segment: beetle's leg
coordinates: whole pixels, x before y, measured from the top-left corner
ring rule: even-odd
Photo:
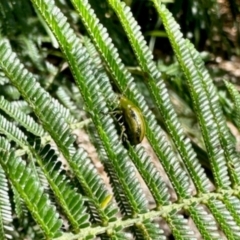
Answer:
[[[115,111],[110,111],[107,113],[112,114],[121,114],[123,112],[120,110],[113,110]]]
[[[121,128],[121,132],[120,137],[121,140],[125,139],[127,137],[126,134],[126,129],[124,125],[122,124],[124,123],[120,124]]]
[[[117,120],[121,126],[122,124],[123,126],[123,121],[120,120],[122,120],[122,116],[121,114]]]

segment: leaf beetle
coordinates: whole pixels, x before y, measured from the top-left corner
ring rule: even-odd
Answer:
[[[140,110],[135,104],[125,97],[121,95],[118,96],[119,102],[119,107],[123,121],[123,127],[122,131],[121,136],[124,134],[132,145],[136,145],[142,142],[143,139],[145,135],[146,129],[144,118]]]

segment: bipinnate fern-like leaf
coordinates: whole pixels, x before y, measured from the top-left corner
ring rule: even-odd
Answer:
[[[156,0],[154,3],[162,19],[179,62],[188,80],[189,87],[199,121],[202,128],[202,133],[208,150],[210,161],[212,164],[213,172],[215,176],[216,185],[221,188],[226,188],[231,184],[228,173],[230,174],[233,186],[239,183],[239,159],[234,149],[233,143],[230,141],[229,131],[226,126],[226,123],[222,114],[215,89],[209,75],[204,67],[201,59],[193,46],[189,44],[189,42],[183,39],[179,30],[179,26],[174,21],[171,15],[167,10],[163,4],[160,8]],[[209,201],[208,207],[218,221],[222,224],[226,235],[230,237],[236,235],[237,237],[237,230],[233,231],[234,228],[239,229],[234,221],[229,224],[225,223],[227,227],[224,225],[224,221],[218,217],[220,215],[213,206],[217,203],[213,201]],[[235,221],[237,221],[236,209],[232,209],[226,198],[224,199],[227,209],[227,213],[231,212],[232,216],[235,216]],[[221,145],[223,150],[218,151]],[[227,173],[227,166],[230,167]],[[233,165],[235,169],[231,169]],[[228,165],[225,164],[227,160]]]
[[[127,87],[126,84],[128,85],[130,90],[134,88],[134,93],[136,93],[136,86],[130,82],[133,80],[122,64],[119,58],[116,50],[112,44],[106,32],[106,29],[101,26],[102,25],[97,25],[98,21],[96,18],[94,23],[92,20],[93,16],[95,19],[95,16],[92,10],[90,11],[90,7],[87,2],[88,1],[82,2],[76,1],[74,3],[77,8],[86,27],[89,31],[99,51],[99,52],[106,61],[106,63],[111,70],[115,78],[119,81],[117,85],[121,87],[118,88],[123,89]],[[167,171],[171,172],[169,176],[173,182],[173,186],[177,185],[176,190],[182,192],[183,195],[189,191],[189,188],[187,188],[188,182],[178,163],[174,157],[162,134],[156,135],[157,130],[156,129],[158,126],[153,121],[154,117],[149,115],[149,111],[147,107],[143,102],[143,98],[139,98],[137,104],[145,106],[143,107],[146,118],[148,115],[149,117],[152,129],[149,135],[149,141],[155,141],[154,150],[158,149],[159,158],[163,159],[166,166]],[[150,184],[154,182],[159,180],[151,175],[151,178],[147,180]],[[160,146],[163,148],[164,154],[159,150],[157,142],[159,141],[161,142]],[[161,196],[162,201],[163,203],[164,196]],[[128,83],[127,79],[131,80]],[[109,49],[113,49],[110,52]],[[127,163],[123,163],[124,165]]]
[[[185,196],[189,194],[189,189],[188,185],[189,183],[188,178],[186,174],[182,169],[170,148],[165,137],[163,132],[157,124],[154,116],[151,112],[143,98],[137,90],[136,86],[133,82],[133,78],[124,66],[120,59],[116,49],[112,43],[112,41],[109,36],[106,29],[102,26],[87,1],[79,1],[75,0],[77,1],[72,1],[79,13],[82,21],[83,22],[98,50],[103,59],[110,70],[114,81],[116,86],[131,100],[141,109],[146,119],[146,134],[159,159],[161,159],[163,164],[174,187],[175,191],[181,192],[182,196]]]
[[[52,1],[47,1],[43,2],[35,1],[34,2],[39,10],[43,15],[58,40],[61,47],[65,55],[79,88],[85,102],[86,106],[92,117],[92,121],[95,125],[109,159],[111,162],[113,168],[118,176],[120,184],[114,189],[119,192],[122,187],[124,195],[118,195],[125,199],[125,200],[121,202],[125,204],[123,210],[125,214],[134,214],[146,211],[146,200],[142,191],[139,183],[135,176],[134,169],[127,156],[126,151],[119,143],[116,131],[113,125],[113,119],[108,115],[102,115],[107,112],[106,104],[103,100],[103,98],[98,90],[96,70],[91,68],[92,64],[86,51],[81,44],[81,43],[76,37],[74,33],[70,28],[62,14],[56,9],[52,9],[48,7],[53,5]],[[60,13],[55,15],[55,18],[52,18],[52,11],[57,11]]]
[[[26,149],[28,153],[31,152],[36,159],[38,164],[40,165],[54,193],[65,213],[67,217],[71,223],[72,227],[76,232],[79,227],[87,226],[86,221],[88,218],[87,214],[85,214],[86,209],[83,206],[83,201],[81,195],[76,193],[75,190],[70,187],[69,180],[67,180],[61,175],[59,167],[60,167],[57,161],[57,157],[55,154],[55,150],[51,149],[50,145],[46,145],[43,149],[39,149],[40,143],[36,144],[32,148],[27,142],[27,138],[20,130],[5,119],[1,115],[1,128],[3,133],[8,136],[8,138],[12,139],[21,146]],[[24,120],[19,122],[22,123],[27,122],[24,113],[16,111],[18,114],[15,113],[15,116],[19,116],[23,115],[20,119]],[[24,124],[28,129],[33,125],[34,127],[34,123],[31,118],[27,118],[31,124],[28,125]],[[10,107],[10,114],[12,109]],[[8,111],[7,107],[6,109],[7,113]],[[37,127],[34,128],[37,129]]]
[[[182,158],[197,189],[204,192],[208,191],[209,183],[204,172],[196,158],[196,154],[193,150],[190,144],[188,139],[183,135],[183,130],[171,103],[167,90],[163,81],[161,78],[161,74],[158,70],[155,63],[153,61],[153,56],[148,47],[144,38],[136,21],[133,17],[129,7],[127,7],[124,3],[117,0],[109,0],[109,2],[114,9],[120,20],[125,30],[134,51],[136,55],[138,62],[146,76],[146,82],[148,87],[160,111],[167,129],[175,144]]]
[[[43,90],[38,83],[35,82],[35,80],[29,72],[21,65],[16,57],[7,46],[4,41],[0,43],[1,47],[0,51],[3,55],[2,62],[2,67],[11,80],[13,84],[17,86],[19,90],[31,106],[32,106],[35,113],[41,120],[43,124],[44,130],[48,132],[57,145],[59,149],[70,164],[72,163],[71,159],[77,155],[79,160],[80,157],[83,162],[87,162],[86,168],[88,168],[93,177],[94,181],[89,185],[88,181],[83,176],[85,169],[78,166],[73,165],[72,167],[73,171],[75,171],[78,178],[83,189],[86,190],[86,194],[91,196],[91,198],[97,205],[95,206],[101,219],[104,221],[109,220],[105,212],[101,208],[101,201],[102,195],[108,196],[110,194],[104,189],[102,180],[100,178],[94,168],[89,161],[86,161],[86,155],[84,151],[80,154],[77,154],[72,145],[74,138],[70,133],[70,129],[61,116],[61,112],[56,111],[56,109],[48,93]],[[101,190],[103,191],[96,191],[96,187]],[[14,61],[8,61],[10,57]],[[16,71],[8,71],[14,69]],[[97,194],[95,197],[94,193]]]
[[[181,126],[170,100],[168,92],[136,21],[127,5],[119,0],[107,0],[118,17],[128,38],[142,72],[143,77],[150,94],[162,116],[165,127],[176,148],[177,154],[158,124],[154,115],[135,85],[133,76],[127,71],[106,29],[100,22],[87,0],[72,0],[73,5],[78,13],[91,39],[86,38],[80,39],[71,28],[63,14],[53,0],[31,0],[41,19],[55,37],[66,60],[77,85],[73,87],[75,94],[70,98],[69,90],[59,87],[56,94],[63,105],[47,93],[30,72],[26,69],[12,50],[8,41],[0,39],[0,67],[2,72],[0,84],[10,82],[9,94],[13,91],[24,98],[23,107],[26,102],[38,121],[33,120],[26,112],[0,96],[0,108],[8,117],[0,116],[0,133],[5,136],[0,138],[0,191],[6,191],[0,197],[0,233],[8,237],[7,229],[12,217],[7,185],[7,178],[13,187],[17,215],[22,216],[21,201],[25,204],[47,239],[59,236],[58,240],[63,239],[92,239],[97,236],[103,239],[167,239],[164,229],[167,224],[175,239],[197,239],[195,230],[189,225],[187,217],[191,219],[204,240],[223,239],[221,230],[228,239],[240,239],[240,208],[239,191],[240,168],[239,157],[231,140],[228,128],[218,101],[217,92],[199,54],[188,40],[184,39],[175,20],[165,6],[156,0],[151,0],[162,21],[182,71],[185,75],[206,148],[211,168],[213,172],[215,189],[210,188],[210,182]],[[146,124],[146,136],[170,181],[171,187],[164,182],[159,171],[142,146],[132,146],[128,141],[123,145],[118,135],[116,119],[110,114],[117,102],[111,83],[124,95],[137,105],[144,116]],[[72,130],[81,125],[75,119],[79,92],[91,120],[91,138],[99,143],[99,155],[110,182],[112,191],[107,191],[106,186],[85,150],[75,147]],[[155,201],[150,210],[145,194],[136,175],[136,169],[141,176]],[[239,119],[239,95],[230,84],[226,84],[233,99]],[[57,208],[69,225],[69,230],[74,233],[63,233]],[[73,178],[70,178],[62,168],[60,157],[64,156]],[[41,71],[42,67],[32,54],[32,60]],[[29,40],[23,39],[33,51],[37,51]],[[38,171],[43,175],[47,185],[46,190]],[[54,195],[54,202],[50,200],[49,193]],[[117,208],[113,199],[118,203]]]
[[[135,151],[133,147],[129,143],[128,147],[129,151],[129,155],[143,178],[148,186],[155,199],[157,204],[159,207],[166,204],[169,200],[170,196],[166,187],[165,183],[163,182],[159,173],[155,166],[152,163],[149,157],[146,153],[141,147]],[[107,80],[107,76],[105,72],[101,68],[101,60],[98,53],[93,45],[89,40],[85,38],[85,44],[89,53],[92,57],[97,68],[100,68],[101,72],[102,79],[106,79],[106,81],[101,81],[99,84],[105,96],[109,96],[109,100],[112,96],[112,89],[110,84]],[[115,173],[111,171],[111,168],[108,164],[108,168],[107,172],[113,174]],[[117,179],[113,176],[111,177],[115,180],[117,185]]]
[[[195,185],[201,191],[208,191],[208,181],[199,164],[196,160],[196,155],[189,144],[189,140],[182,141],[184,138],[180,125],[177,121],[176,115],[168,99],[166,90],[163,83],[160,78],[155,65],[152,61],[152,57],[140,32],[136,22],[133,18],[130,11],[128,7],[124,6],[124,3],[120,3],[119,1],[110,1],[111,5],[113,6],[121,21],[125,29],[131,43],[135,51],[140,64],[145,72],[148,79],[146,82],[148,83],[150,90],[158,89],[158,92],[153,92],[153,96],[156,98],[156,102],[159,107],[163,117],[166,117],[165,122],[170,134],[173,138],[178,149],[187,167]],[[192,208],[191,213],[197,215],[198,213]],[[156,84],[155,79],[158,79],[158,87]],[[169,221],[171,221],[169,217],[168,216]]]
[[[34,1],[39,9],[39,11],[43,13],[50,27],[53,31],[60,44],[61,47],[66,56],[74,76],[85,101],[87,107],[92,116],[92,121],[96,126],[106,152],[109,158],[112,162],[112,167],[118,176],[119,184],[113,187],[117,193],[122,187],[124,190],[121,194],[117,194],[122,198],[121,204],[123,213],[134,215],[134,214],[146,211],[146,201],[141,189],[138,181],[134,176],[134,169],[131,162],[127,161],[127,157],[126,153],[119,143],[118,139],[113,136],[117,135],[113,128],[108,126],[113,122],[109,116],[100,116],[99,113],[106,112],[105,104],[102,100],[100,93],[97,90],[98,83],[94,80],[99,78],[97,76],[94,78],[95,73],[97,75],[96,71],[91,69],[91,65],[84,49],[78,40],[74,38],[74,33],[68,29],[68,26],[65,22],[65,20],[61,14],[56,15],[57,20],[53,25],[53,18],[48,18],[48,14],[41,10],[41,6],[38,1]],[[62,31],[56,30],[63,27]],[[68,42],[68,48],[66,48],[66,42]],[[77,56],[77,58],[73,58],[72,56]],[[49,2],[47,6],[51,5]],[[72,42],[69,42],[70,38]]]
[[[94,15],[92,11],[89,15],[89,11],[83,10],[84,8],[89,9],[89,5],[84,2],[80,2],[82,3],[76,1],[75,4],[78,9],[80,13],[82,18],[84,18],[83,22],[86,24],[86,28],[90,31],[90,35],[93,37],[94,41],[99,49],[99,53],[102,54],[103,58],[106,59],[106,64],[111,63],[109,67],[112,71],[118,71],[115,74],[115,78],[120,80],[124,79],[124,75],[126,72],[120,70],[116,70],[119,68],[120,60],[116,60],[117,56],[116,54],[110,55],[115,52],[113,50],[109,53],[108,49],[115,49],[111,44],[111,40],[107,41],[106,29],[105,29],[100,26],[98,32],[96,31],[97,27],[96,24],[98,21],[93,25],[92,18]],[[171,160],[173,161],[173,155],[169,155],[170,151],[167,146],[166,142],[162,138],[161,141],[158,135],[158,140],[163,142],[161,146],[165,152],[166,162],[164,157],[160,158],[164,161],[166,167],[166,171],[169,172],[169,177],[174,183],[174,174],[176,174],[175,178],[179,177],[178,181],[176,180],[176,191],[182,192],[182,197],[185,194],[182,191],[185,183],[183,175],[181,173],[180,167],[178,166],[176,161],[171,163]],[[153,119],[149,115],[148,109],[143,109],[144,116],[149,116],[152,124],[152,128],[156,128],[156,125],[153,124]],[[179,170],[175,171],[167,170],[172,166]],[[152,184],[153,180],[152,177],[148,179]],[[142,99],[136,102],[141,105]],[[167,160],[169,156],[172,159],[168,161]],[[151,141],[152,134],[149,140],[151,143]],[[91,22],[87,20],[91,18]],[[116,64],[113,68],[112,64]],[[127,78],[130,78],[129,74]],[[134,93],[136,90],[134,87]],[[160,152],[160,153],[162,157],[162,152]],[[142,169],[139,171],[142,173]],[[170,166],[169,167],[169,162],[170,162]],[[88,22],[90,23],[88,26]],[[163,199],[162,197],[159,199]],[[131,87],[128,88],[131,89]],[[154,149],[154,143],[153,146]]]
[[[137,168],[146,182],[156,201],[162,205],[166,203],[170,197],[168,193],[165,185],[161,178],[159,173],[151,162],[149,158],[142,148],[138,148],[139,151],[136,155],[136,152],[131,145],[128,145],[129,151],[129,155]],[[112,88],[109,82],[108,77],[106,73],[102,68],[101,61],[100,57],[96,50],[94,46],[86,37],[84,42],[87,49],[94,61],[96,68],[99,68],[100,73],[99,82],[100,88],[102,89],[104,96],[109,98],[109,99],[113,98]],[[104,153],[99,152],[101,158],[104,163],[106,172],[109,174],[111,183],[114,186],[118,186],[120,183],[111,165],[107,163],[105,158],[103,158]],[[114,191],[114,195],[117,200],[119,199],[120,208],[123,209],[122,204],[124,200],[118,195],[122,193]],[[157,231],[152,231],[152,234],[158,235],[160,233]],[[149,224],[149,229],[152,227],[154,230],[154,225]],[[142,231],[145,227],[143,225]],[[147,232],[146,233],[147,236]]]
[[[184,142],[185,146],[181,144],[181,136],[178,141],[176,137],[176,145],[179,144],[178,150],[182,152],[182,156],[185,161],[191,175],[199,191],[208,192],[208,181],[203,173],[202,168],[199,172],[200,166],[198,162],[192,163],[193,160],[196,156],[193,152],[187,140]],[[89,31],[94,41],[99,49],[100,54],[105,58],[109,57],[109,53],[104,56],[104,44],[108,44],[111,45],[111,41],[106,41],[107,37],[105,29],[98,28],[100,33],[102,29],[102,43],[98,45],[101,34],[97,33],[96,28],[97,19],[94,25],[88,25],[88,11],[83,11],[85,5],[88,10],[90,9],[86,2],[73,1],[76,7],[80,13],[84,23],[86,27]],[[225,132],[225,141],[224,150],[226,150],[226,146],[229,146],[231,150],[232,143],[229,140],[226,126],[224,120],[222,120],[222,116],[217,113],[217,109],[219,109],[216,104],[216,100],[213,95],[207,95],[209,100],[212,104],[211,109],[213,111],[215,122],[217,118],[218,133]],[[219,183],[220,185],[224,183],[226,187],[226,183],[228,182],[228,174],[226,170],[228,168],[219,168],[221,162],[224,159],[223,155],[223,151],[219,152],[213,150],[212,155],[217,154],[215,157],[216,162],[215,164],[217,168],[216,170],[218,175],[216,181],[220,181]],[[236,154],[232,151],[224,151],[228,159],[231,155],[231,161],[234,162],[236,167],[238,167],[237,159]],[[202,68],[202,64],[197,62],[197,71],[201,72],[203,73],[202,77],[208,76],[206,70]],[[215,140],[212,136],[214,136],[215,132],[203,131],[203,135],[210,134],[207,137],[208,141]],[[202,232],[207,232],[206,225],[202,224],[195,217],[196,223],[201,230],[201,224],[202,226]],[[203,95],[199,94],[199,105],[205,103],[205,99]],[[133,46],[137,46],[136,39],[141,39],[137,33],[136,35],[136,31],[134,35],[135,38],[133,42]],[[194,208],[190,208],[189,210],[191,214],[196,216],[197,212]],[[204,109],[204,113],[202,118],[200,120],[200,124],[203,116],[206,121],[208,112]],[[237,181],[238,176],[234,173],[231,177]],[[146,51],[141,54],[141,57],[145,55],[151,60]],[[171,122],[175,122],[177,121],[170,117],[174,117],[174,114],[168,118],[172,120]],[[175,137],[178,133],[178,129],[181,132],[177,127],[175,131]],[[174,27],[172,23],[171,30],[174,31],[175,29]],[[129,18],[125,21],[132,23]],[[195,90],[196,92],[195,98],[196,97],[199,90]],[[216,142],[212,142],[213,146],[216,146]],[[93,12],[91,12],[91,21],[93,16]],[[116,8],[116,13],[121,7]],[[208,122],[203,122],[204,127]],[[111,1],[116,4],[119,1]],[[108,62],[114,62],[108,58],[109,61],[105,61]],[[133,28],[137,29],[133,23]],[[176,34],[175,39],[179,39]],[[148,68],[152,70],[152,65]],[[216,226],[215,222],[213,222],[213,226]],[[169,127],[170,131],[174,128]],[[214,107],[216,107],[216,111],[213,110]],[[108,49],[112,49],[112,48],[108,46]],[[208,236],[212,235],[208,232]],[[116,69],[112,68],[113,72]],[[205,93],[207,88],[205,86]],[[213,235],[216,235],[216,231]],[[95,27],[93,31],[93,26]],[[117,73],[115,77],[117,78]],[[211,87],[209,92],[210,92],[211,92]],[[205,228],[203,228],[203,225],[205,226]],[[191,56],[194,60],[193,56]],[[162,88],[159,89],[163,90]],[[204,82],[203,85],[204,88]],[[175,125],[178,126],[178,124]],[[219,156],[222,155],[222,157]],[[231,213],[234,214],[234,212]]]
[[[34,91],[33,88],[33,84],[34,80],[30,81],[29,77],[25,83],[28,85],[24,85],[24,80],[23,83],[20,87],[17,82],[14,82],[18,87],[23,94],[30,103],[35,100],[36,102],[31,104],[34,106],[35,113],[37,113],[40,119],[42,119],[41,112],[44,112],[44,109],[41,107],[48,107],[49,109],[48,112],[45,108],[45,113],[47,112],[51,115],[52,114],[49,112],[50,108],[52,110],[53,114],[49,118],[52,122],[52,120],[56,120],[55,122],[59,124],[60,120],[61,119],[55,115],[57,114],[54,114],[54,110],[52,109],[51,108],[51,104],[49,99],[47,99],[47,94],[43,92],[43,90],[39,88],[39,86],[34,85]],[[128,191],[130,195],[133,191],[133,188],[136,192],[135,191],[135,195],[139,196],[136,198],[137,202],[139,198],[140,204],[142,204],[143,200],[143,196],[140,191],[136,191],[137,182],[135,178],[132,182],[133,176],[129,171],[133,172],[133,168],[128,168],[127,164],[124,167],[128,177],[128,182],[132,184],[131,189]],[[60,129],[59,130],[59,125],[54,124],[50,126],[46,121],[45,123],[45,127],[47,131],[51,132],[53,136],[52,137],[56,136],[56,132],[58,132],[61,137],[61,135],[64,140],[68,134],[62,135],[66,131],[62,130],[67,126],[60,124]],[[60,143],[58,138],[57,143],[58,144],[63,145],[61,146],[65,148],[65,151],[61,151],[66,154],[66,147],[69,146],[69,143],[62,141],[62,143]],[[12,75],[10,74],[12,73],[8,72],[8,67],[13,67],[9,65],[5,66],[5,70],[8,74]],[[7,53],[3,51],[5,58],[12,57],[8,54],[4,54]],[[102,190],[97,192],[101,197],[101,199],[103,194]],[[31,93],[31,92],[34,93],[34,98],[32,94],[26,94],[25,90],[26,90]],[[16,75],[8,76],[13,80],[11,77],[15,78]],[[36,109],[36,108],[35,104],[40,108],[41,109]],[[16,61],[12,61],[15,65],[16,67]],[[129,186],[125,183],[125,188]],[[39,94],[42,98],[38,99]],[[118,168],[118,171],[121,171],[121,168]],[[42,91],[42,95],[38,93]],[[41,104],[39,103],[43,103],[43,99],[45,104]],[[20,75],[17,77],[21,79]],[[69,158],[69,156],[64,155],[67,157]],[[4,48],[4,43],[3,45],[3,50]],[[18,72],[18,76],[19,74],[21,72]],[[98,181],[95,181],[94,183],[94,184]],[[69,162],[71,163],[70,159]],[[77,168],[72,168],[75,169]]]
[[[178,25],[174,20],[169,12],[164,5],[159,5],[157,1],[153,1],[159,14],[160,14],[172,45],[181,67],[186,77],[189,88],[201,129],[207,150],[217,186],[223,188],[227,188],[231,183],[228,175],[228,171],[226,161],[228,162],[228,166],[234,166],[234,169],[229,170],[230,175],[234,185],[239,183],[239,163],[227,126],[220,107],[216,91],[211,79],[205,68],[203,67],[203,63],[199,55],[189,41],[183,39]]]
[[[163,5],[159,6],[156,0],[154,3],[159,13],[163,21],[166,30],[169,36],[169,38],[176,53],[175,53],[179,60],[180,66],[184,66],[184,72],[187,73],[188,79],[191,79],[193,81],[200,81],[200,79],[195,80],[198,75],[197,72],[193,75],[194,63],[190,56],[186,54],[185,46],[183,47],[184,43],[185,43],[181,33],[179,30],[179,27],[172,17],[170,13],[166,14],[167,10]],[[208,115],[208,119],[206,113],[210,107],[204,109],[204,104],[206,101],[206,95],[199,90],[194,88],[200,85],[195,83],[190,85],[190,91],[196,107],[196,112],[199,117],[200,126],[203,128],[202,131],[203,136],[209,149],[208,148],[209,157],[215,168],[216,168],[221,160],[224,164],[223,158],[224,160],[223,151],[215,150],[214,147],[216,148],[219,143],[215,142],[215,138],[213,138],[214,131],[210,131],[207,127],[207,120],[209,125],[210,123],[212,130],[213,130],[213,117],[209,117],[213,115]],[[230,185],[230,181],[224,177],[228,177],[227,173],[227,169],[226,164],[221,166],[222,172],[221,176],[218,168],[213,172],[219,175],[215,177],[219,184]],[[190,62],[188,66],[186,64]],[[189,75],[192,74],[191,77]],[[222,182],[224,178],[224,182]],[[217,154],[217,156],[214,155]]]
[[[57,112],[54,106],[48,93],[43,90],[33,77],[23,66],[16,57],[16,56],[7,46],[3,40],[1,43],[1,53],[4,57],[1,62],[1,66],[6,75],[12,80],[12,82],[18,89],[28,102],[38,114],[40,119],[46,120],[44,125],[45,131],[49,132],[53,139],[58,139],[58,143],[65,148],[70,146],[74,140],[73,136],[70,135],[70,131],[67,127],[67,125],[59,112]],[[50,124],[50,123],[47,119],[53,119],[56,121]]]
[[[34,218],[44,232],[47,238],[51,237],[55,237],[59,236],[60,232],[60,228],[62,224],[59,218],[59,214],[56,212],[56,208],[51,204],[48,198],[44,193],[43,189],[40,185],[37,178],[26,164],[20,158],[16,157],[13,150],[9,150],[9,147],[6,147],[7,140],[1,137],[0,140],[0,163],[5,172],[10,180],[21,196],[24,200],[27,206],[31,212]]]

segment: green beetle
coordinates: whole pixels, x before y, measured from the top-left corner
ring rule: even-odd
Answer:
[[[124,134],[128,137],[127,138],[132,145],[136,145],[142,142],[143,139],[145,135],[146,128],[144,119],[142,114],[140,110],[136,105],[126,98],[120,95],[119,98],[119,106],[123,119],[123,126],[124,128],[121,135]]]

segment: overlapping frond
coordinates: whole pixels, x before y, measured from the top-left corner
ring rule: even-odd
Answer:
[[[227,163],[228,161],[228,166],[233,165],[236,170],[229,170],[230,175],[233,180],[233,184],[239,181],[239,163],[238,158],[234,150],[234,146],[227,128],[225,120],[220,107],[216,90],[208,73],[203,66],[203,63],[199,55],[192,45],[188,40],[183,39],[182,34],[179,29],[179,25],[175,21],[164,5],[158,5],[157,1],[153,1],[162,19],[172,45],[181,67],[186,77],[194,106],[199,122],[209,157],[216,183],[219,187],[226,188],[231,184],[228,173]]]
[[[188,186],[189,182],[186,173],[182,170],[169,145],[168,144],[163,132],[157,124],[154,116],[146,104],[144,98],[140,95],[134,82],[133,83],[133,78],[124,66],[118,54],[117,50],[112,43],[112,41],[108,34],[106,29],[100,24],[93,11],[87,1],[72,1],[79,13],[83,22],[98,50],[111,72],[114,82],[119,89],[142,110],[145,118],[147,119],[146,124],[147,129],[146,132],[148,139],[155,151],[162,164],[163,164],[166,171],[169,175],[168,175],[171,180],[176,192],[180,194],[187,195],[190,190]]]
[[[43,64],[35,41],[22,36],[18,39],[24,43],[23,52],[30,60],[33,66],[42,72],[49,68],[50,76],[46,81],[37,75],[30,73],[28,66],[21,63],[20,59],[12,49],[9,41],[0,38],[0,91],[0,235],[10,239],[13,230],[11,226],[14,211],[20,220],[27,209],[47,239],[92,239],[96,237],[103,239],[168,239],[168,231],[176,239],[197,239],[196,233],[209,240],[222,238],[235,239],[240,238],[240,204],[239,196],[240,166],[239,157],[219,103],[218,93],[200,55],[189,40],[184,39],[179,26],[167,8],[159,0],[151,0],[162,21],[178,62],[181,73],[185,75],[193,108],[196,114],[207,152],[214,181],[206,174],[185,134],[169,96],[168,91],[141,31],[128,6],[119,0],[108,0],[109,6],[107,18],[115,12],[128,38],[139,65],[138,70],[161,117],[166,133],[160,126],[154,114],[135,83],[135,79],[125,66],[106,28],[100,23],[98,18],[88,0],[71,0],[90,38],[78,36],[70,26],[66,17],[53,0],[31,0],[44,27],[50,36],[55,47],[60,47],[61,55],[67,63],[76,83],[51,85],[60,71],[50,63]],[[135,104],[143,114],[146,125],[146,137],[159,161],[156,165],[143,146],[134,146],[120,138],[120,125],[112,112],[118,103],[115,90],[121,93]],[[104,181],[88,153],[76,144],[73,131],[87,124],[92,145],[96,147],[99,158],[107,175]],[[239,109],[240,99],[239,94],[232,84],[225,83],[234,102],[235,113],[235,124],[239,127]],[[77,110],[81,108],[89,119],[82,122],[76,122],[83,117]],[[59,99],[54,99],[50,93],[52,85],[54,94]],[[66,226],[73,233],[64,233]],[[9,191],[13,196],[13,202],[9,198]],[[150,202],[144,192],[150,195]],[[164,167],[160,172],[159,163]],[[143,179],[145,186],[140,185]],[[60,218],[64,219],[64,227]],[[167,175],[169,182],[165,181]],[[68,171],[63,170],[65,166]]]
[[[158,70],[155,63],[153,61],[153,56],[145,41],[138,25],[136,21],[133,17],[129,7],[119,1],[115,1],[109,0],[109,2],[116,12],[125,30],[142,70],[146,76],[146,82],[155,101],[157,106],[158,107],[166,125],[166,127],[176,146],[197,188],[201,191],[208,191],[208,181],[201,166],[196,158],[196,154],[191,147],[189,139],[186,138],[183,133],[183,130],[171,103],[165,84],[161,78],[161,74]]]
[[[27,206],[30,210],[34,218],[39,225],[42,229],[47,237],[55,237],[59,236],[62,223],[59,218],[59,214],[56,212],[56,208],[52,205],[48,198],[44,193],[43,189],[35,175],[21,158],[15,156],[14,151],[6,147],[6,139],[2,138],[0,140],[0,162],[2,167],[7,174],[8,177],[21,196],[24,200]]]
[[[124,206],[127,208],[125,212],[134,214],[138,212],[145,211],[146,207],[146,201],[141,189],[138,181],[134,176],[134,169],[132,165],[128,160],[126,152],[119,144],[116,131],[112,123],[113,121],[109,115],[103,115],[107,110],[106,105],[99,91],[98,83],[96,81],[98,78],[96,71],[91,68],[91,61],[85,49],[75,35],[71,28],[70,29],[65,17],[62,14],[57,8],[53,7],[53,9],[48,6],[53,6],[53,1],[48,1],[42,2],[38,1],[34,1],[39,10],[43,15],[58,40],[64,54],[69,62],[73,75],[74,76],[84,100],[87,108],[91,115],[92,121],[95,125],[104,147],[109,158],[112,162],[112,166],[116,173],[121,184],[117,186],[116,192],[122,187],[124,190],[125,198],[129,204]],[[59,14],[55,14],[55,18],[52,18],[52,11],[57,11]],[[48,12],[44,10],[48,8]]]
[[[95,206],[101,216],[100,219],[108,219],[105,211],[101,209],[101,200],[103,195],[107,196],[110,194],[106,191],[102,181],[91,163],[87,158],[85,151],[74,150],[72,145],[74,138],[71,134],[68,126],[61,115],[61,112],[57,111],[57,110],[50,97],[40,86],[26,69],[21,65],[13,52],[2,42],[0,45],[2,56],[1,66],[5,71],[6,75],[8,75],[10,79],[18,88],[21,93],[32,107],[34,112],[38,116],[42,123],[45,131],[49,133],[61,152],[68,161],[73,170],[81,181],[80,182],[83,189],[87,189],[86,195],[90,194],[93,201],[97,205]],[[89,183],[84,177],[85,169],[88,169],[94,181]],[[85,163],[86,168],[81,167],[81,165],[71,165],[73,157],[75,160],[77,155],[78,162],[80,158],[83,165]],[[10,57],[12,61],[8,61]],[[99,192],[95,190],[99,188]],[[80,151],[81,155],[77,153]],[[19,144],[22,143],[18,141]]]

